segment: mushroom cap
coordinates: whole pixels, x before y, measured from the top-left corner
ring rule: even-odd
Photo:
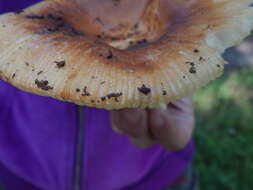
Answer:
[[[145,108],[152,108],[160,106],[190,94],[222,74],[225,61],[220,57],[225,49],[241,42],[242,39],[248,35],[253,27],[253,9],[249,6],[253,0],[142,0],[138,1],[132,0],[124,1],[112,0],[47,0],[32,6],[20,12],[4,14],[0,16],[0,78],[23,90],[39,95],[48,96],[82,105],[108,109],[134,108],[138,107]]]

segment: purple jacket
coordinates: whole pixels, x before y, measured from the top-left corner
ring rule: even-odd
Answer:
[[[78,106],[49,98],[30,94],[19,90],[0,80],[0,184],[2,184],[9,190],[72,190],[76,189],[85,190],[159,190],[168,185],[180,175],[192,159],[193,153],[193,143],[190,143],[184,150],[175,152],[168,152],[158,145],[148,149],[144,150],[135,147],[130,144],[127,137],[115,133],[110,129],[109,112],[104,110]],[[9,11],[17,10],[37,1],[35,0],[0,0],[0,11],[4,12]]]

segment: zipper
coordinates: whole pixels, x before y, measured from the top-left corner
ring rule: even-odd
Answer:
[[[75,190],[81,190],[81,173],[83,162],[84,144],[85,128],[85,124],[84,107],[82,106],[77,106],[77,123],[76,138],[75,151],[74,170],[73,186],[72,189]]]

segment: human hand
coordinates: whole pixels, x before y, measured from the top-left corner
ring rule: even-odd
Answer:
[[[127,135],[132,143],[137,146],[141,148],[147,148],[151,146],[156,143],[160,143],[164,147],[169,150],[179,150],[185,147],[191,138],[194,127],[194,114],[192,102],[192,97],[187,97],[169,104],[166,110],[158,109],[127,109],[116,111],[112,111],[111,116],[112,127],[114,131],[118,132],[118,133]]]

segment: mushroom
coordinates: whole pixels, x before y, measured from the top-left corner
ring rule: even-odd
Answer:
[[[145,108],[152,108],[167,104],[172,101],[192,93],[196,90],[222,74],[225,61],[220,57],[225,49],[241,42],[242,39],[248,35],[253,27],[253,10],[249,6],[253,0],[131,0],[51,0],[41,2],[28,8],[21,12],[4,14],[0,16],[0,78],[23,90],[40,95],[48,96],[82,105],[108,109],[134,108],[138,107]]]

